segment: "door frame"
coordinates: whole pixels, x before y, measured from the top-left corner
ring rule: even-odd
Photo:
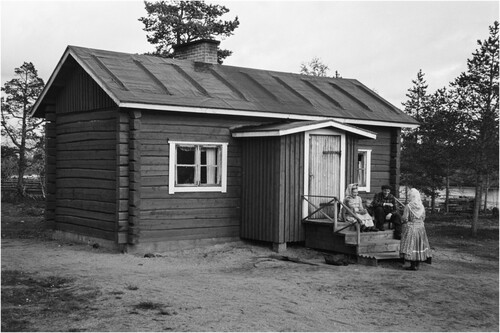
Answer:
[[[310,145],[309,141],[310,139],[310,135],[333,135],[340,136],[340,152],[341,150],[340,159],[340,187],[339,191],[340,195],[339,200],[343,201],[344,197],[346,164],[345,158],[346,159],[345,155],[346,136],[344,131],[340,131],[331,129],[320,129],[304,132],[304,195],[309,195],[309,179]],[[304,200],[302,203],[302,218],[308,217],[308,203]]]

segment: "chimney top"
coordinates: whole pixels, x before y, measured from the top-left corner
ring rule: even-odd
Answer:
[[[174,52],[174,58],[181,60],[189,60],[208,63],[217,64],[217,48],[220,42],[212,39],[201,39],[190,42],[173,46]]]

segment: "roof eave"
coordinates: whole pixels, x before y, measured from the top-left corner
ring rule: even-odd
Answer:
[[[240,131],[232,133],[232,136],[236,138],[255,137],[283,136],[298,133],[311,131],[319,129],[327,128],[331,127],[348,132],[371,139],[376,139],[377,135],[376,133],[370,131],[339,123],[333,120],[323,121],[317,123],[294,127],[295,128],[286,129],[257,130]]]
[[[199,113],[206,114],[223,115],[240,116],[264,118],[317,121],[322,120],[333,120],[342,124],[365,125],[387,127],[410,128],[416,128],[420,125],[415,123],[393,122],[379,121],[356,119],[352,119],[336,117],[302,115],[272,112],[254,111],[248,110],[226,109],[195,107],[191,107],[171,105],[150,104],[130,102],[123,102],[118,105],[121,108],[131,108],[152,110],[172,112]]]

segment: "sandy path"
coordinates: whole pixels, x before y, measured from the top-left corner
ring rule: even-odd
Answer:
[[[101,290],[97,300],[84,313],[38,322],[37,329],[43,331],[169,331],[452,331],[498,331],[498,259],[459,253],[451,248],[435,248],[433,265],[424,265],[419,272],[403,271],[400,263],[390,262],[374,267],[357,265],[337,266],[326,265],[318,252],[302,248],[290,249],[281,255],[296,257],[319,264],[315,266],[271,259],[267,256],[275,254],[267,248],[239,242],[200,249],[163,253],[161,257],[146,258],[125,254],[115,254],[83,245],[72,245],[50,241],[2,239],[2,270],[19,270],[38,273],[43,276],[54,275],[76,277],[76,286],[80,291]],[[163,310],[136,310],[133,305],[150,301],[164,304]]]

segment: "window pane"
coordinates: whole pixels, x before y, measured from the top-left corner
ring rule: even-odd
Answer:
[[[358,183],[360,187],[362,187],[366,186],[366,155],[363,151],[363,153],[358,153]]]
[[[201,165],[218,165],[218,155],[219,147],[201,147],[201,156],[200,161]]]
[[[215,185],[219,185],[218,178],[218,174],[217,172],[218,168],[213,166],[202,166],[201,169],[201,184]]]
[[[195,147],[177,146],[177,164],[181,164],[194,165],[195,163]]]
[[[177,184],[189,184],[194,185],[195,173],[195,168],[194,166],[190,167],[184,166],[178,166],[177,169]]]

